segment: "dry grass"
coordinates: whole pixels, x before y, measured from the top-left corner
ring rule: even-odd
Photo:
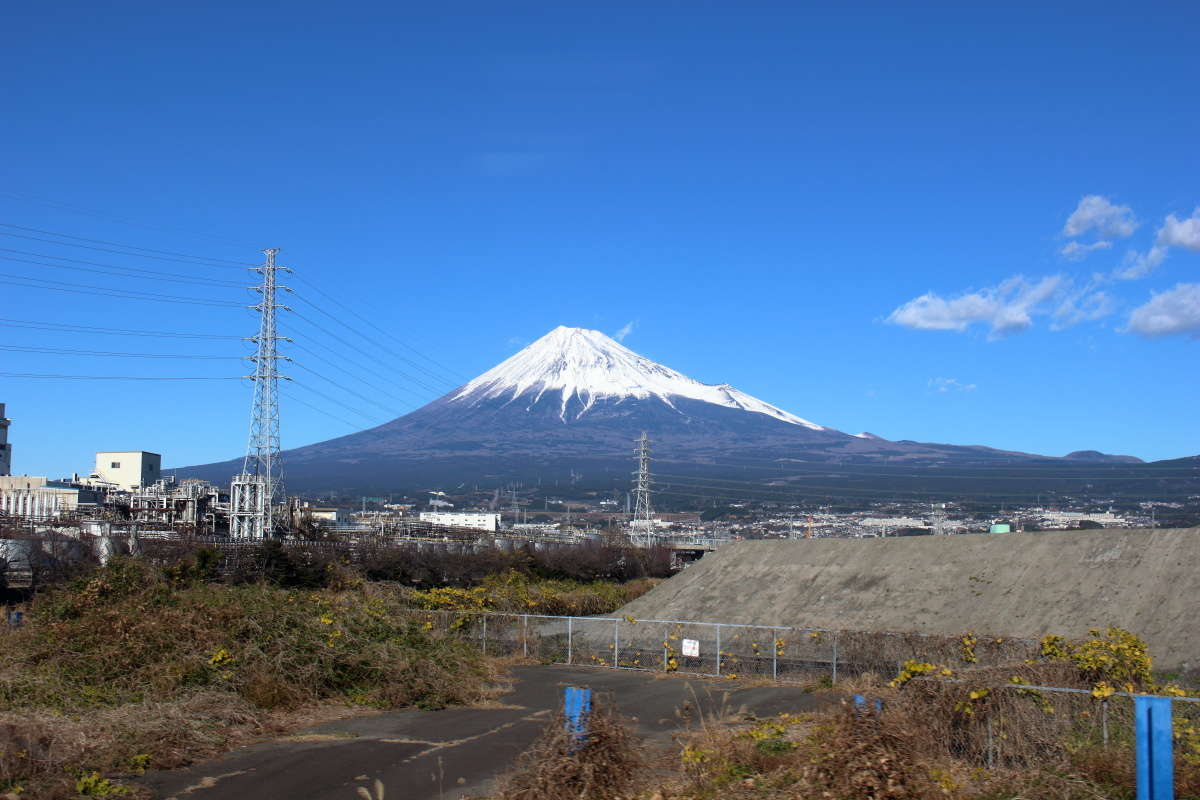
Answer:
[[[426,627],[409,613],[398,591],[362,584],[340,591],[288,591],[265,585],[229,586],[188,580],[133,561],[120,561],[37,598],[27,628],[6,635],[0,657],[0,796],[23,787],[22,797],[74,797],[80,777],[176,766],[225,749],[240,740],[276,730],[280,711],[307,709],[326,703],[382,708],[416,705],[430,708],[488,698],[494,670],[471,643]],[[93,793],[113,789],[102,784]]]
[[[611,703],[598,701],[589,717],[586,741],[581,746],[567,730],[564,718],[560,716],[547,727],[538,741],[521,756],[514,770],[502,779],[496,796],[497,800],[619,800],[630,796],[644,763],[634,738],[612,709]]]

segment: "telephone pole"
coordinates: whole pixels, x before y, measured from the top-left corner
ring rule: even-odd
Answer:
[[[635,509],[632,524],[635,544],[640,530],[643,544],[647,546],[651,545],[652,527],[651,488],[652,482],[650,471],[651,454],[650,441],[644,430],[640,438],[636,440],[637,448],[635,452],[638,460],[638,469],[636,473],[635,494]]]
[[[260,327],[258,335],[246,339],[256,344],[256,354],[248,359],[255,364],[254,374],[246,377],[254,382],[249,439],[242,473],[234,477],[231,489],[231,539],[260,540],[273,534],[275,526],[275,506],[282,494],[282,461],[280,455],[280,418],[278,398],[278,379],[291,380],[278,372],[278,360],[291,360],[277,353],[277,342],[291,340],[277,335],[276,316],[277,309],[292,310],[286,306],[275,303],[277,290],[291,291],[287,287],[277,284],[277,271],[293,272],[289,268],[275,264],[278,248],[264,250],[266,258],[264,265],[250,269],[262,276],[261,284],[252,288],[262,295],[260,303],[249,308],[260,312]]]

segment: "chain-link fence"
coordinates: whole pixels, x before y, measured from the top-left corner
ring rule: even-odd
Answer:
[[[897,674],[906,660],[982,667],[1020,662],[1037,656],[1037,640],[941,636],[664,620],[646,620],[629,617],[567,617],[442,610],[418,612],[427,625],[454,632],[476,642],[489,655],[520,656],[548,663],[686,673],[730,677],[759,677],[791,682],[829,682],[870,673],[885,679]]]

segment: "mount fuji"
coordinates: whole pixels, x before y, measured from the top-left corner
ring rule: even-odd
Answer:
[[[713,477],[766,469],[789,473],[837,470],[856,465],[924,466],[988,466],[1063,460],[986,448],[886,440],[869,433],[849,434],[812,422],[725,384],[704,384],[634,352],[599,331],[560,326],[490,370],[423,407],[375,428],[284,452],[286,484],[297,489],[393,490],[465,483],[498,485],[512,481],[551,481],[570,477],[627,484],[635,439],[644,430],[652,440],[657,467],[664,472]],[[223,483],[240,468],[240,460],[177,470],[180,477],[202,477]],[[1096,460],[1129,463],[1137,459],[1096,453]]]

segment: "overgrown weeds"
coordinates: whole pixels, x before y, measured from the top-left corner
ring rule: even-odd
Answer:
[[[260,729],[265,711],[294,708],[327,701],[388,708],[412,705],[435,707],[483,699],[493,678],[491,668],[473,645],[425,626],[411,615],[406,592],[394,586],[363,584],[339,591],[286,590],[264,584],[232,586],[205,582],[194,570],[161,570],[133,559],[117,559],[104,568],[47,591],[36,599],[27,628],[7,634],[0,657],[0,787],[24,786],[38,795],[57,796],[94,771],[132,770],[137,758],[155,766],[172,766],[224,746],[232,737]]]
[[[537,742],[520,757],[514,770],[501,780],[497,796],[501,800],[621,800],[628,797],[639,778],[644,762],[633,736],[617,716],[612,703],[598,698],[588,719],[586,735],[582,740],[569,730],[562,715],[549,724]]]

